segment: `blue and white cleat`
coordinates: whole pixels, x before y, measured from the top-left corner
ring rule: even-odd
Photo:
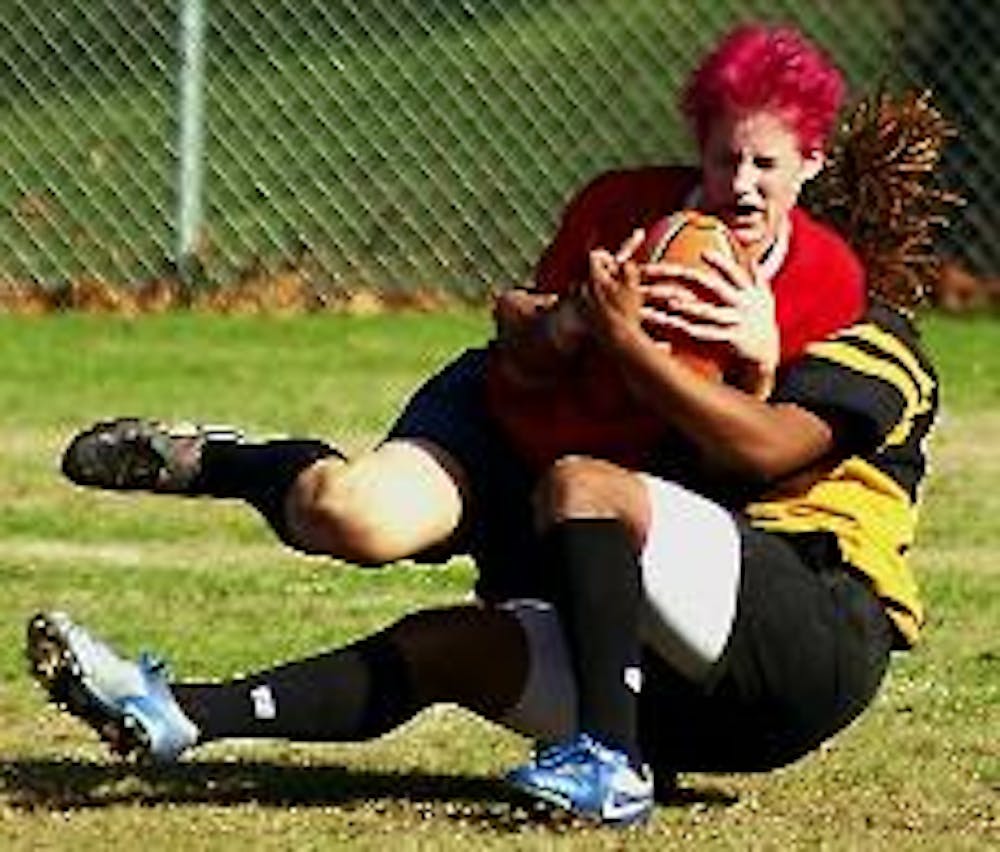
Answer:
[[[172,762],[198,741],[198,729],[177,704],[167,683],[165,665],[145,653],[136,663],[122,658],[108,645],[74,622],[63,612],[39,613],[30,620],[27,629],[26,652],[32,674],[48,693],[50,700],[87,723],[121,756],[133,755],[159,762]]]
[[[649,767],[643,767],[641,772],[632,767],[625,753],[607,747],[586,733],[580,733],[568,741],[543,747],[531,762],[510,772],[507,777],[508,782],[519,791],[583,817],[596,820],[608,825],[622,827],[644,822],[652,811],[654,799],[653,777]]]

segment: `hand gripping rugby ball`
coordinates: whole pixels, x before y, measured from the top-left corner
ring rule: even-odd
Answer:
[[[743,266],[747,266],[747,259],[744,251],[723,222],[716,217],[693,210],[682,210],[662,218],[649,227],[644,241],[635,252],[634,258],[641,263],[666,262],[714,271],[713,267],[703,259],[703,254],[710,251],[726,256]],[[696,341],[678,330],[657,328],[652,331],[656,338],[670,342],[672,354],[705,378],[720,381],[729,367],[732,356],[724,345],[713,342]],[[715,294],[694,283],[683,281],[698,296],[708,302],[719,303]]]

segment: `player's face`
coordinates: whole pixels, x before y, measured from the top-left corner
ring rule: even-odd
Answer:
[[[709,130],[702,152],[703,191],[705,208],[725,221],[737,240],[759,258],[773,242],[798,199],[803,183],[818,173],[822,166],[822,152],[803,154],[796,133],[780,115],[766,110],[721,116]]]

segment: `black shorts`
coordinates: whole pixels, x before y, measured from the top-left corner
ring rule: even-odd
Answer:
[[[429,440],[447,451],[462,467],[470,483],[460,530],[448,543],[416,557],[425,561],[442,561],[451,555],[468,554],[475,560],[478,570],[476,593],[487,602],[539,595],[540,570],[531,499],[537,475],[519,458],[488,412],[485,381],[487,349],[471,349],[464,352],[428,380],[413,394],[388,434],[387,439],[414,438]]]
[[[647,655],[640,715],[640,738],[644,756],[657,771],[753,771],[773,769],[803,756],[856,717],[872,701],[887,667],[895,630],[867,582],[841,561],[835,540],[827,534],[784,536],[753,529],[741,519],[742,567],[735,622],[725,649],[706,683],[698,685],[686,680],[653,655]]]

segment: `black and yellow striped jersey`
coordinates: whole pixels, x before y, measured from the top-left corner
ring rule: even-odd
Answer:
[[[802,484],[751,504],[746,511],[755,527],[786,533],[827,531],[836,536],[844,560],[868,577],[907,646],[915,641],[924,617],[918,589],[907,560],[916,528],[920,486],[926,472],[928,439],[937,412],[938,390],[934,370],[921,350],[915,329],[904,316],[884,304],[874,304],[860,321],[825,340],[808,346],[804,357],[781,379],[772,400],[797,404],[826,419],[833,426],[837,444],[849,454]]]

